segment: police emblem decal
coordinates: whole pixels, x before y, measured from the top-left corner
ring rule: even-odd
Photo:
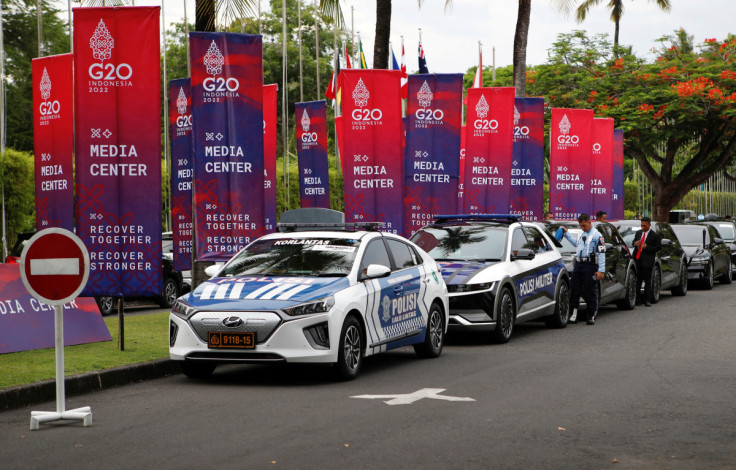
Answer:
[[[388,296],[384,295],[382,302],[382,306],[383,312],[382,319],[385,323],[386,322],[391,318],[390,307],[391,309],[391,301]]]

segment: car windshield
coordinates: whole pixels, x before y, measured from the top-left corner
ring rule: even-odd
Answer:
[[[680,243],[684,245],[703,245],[703,234],[706,229],[705,227],[696,225],[691,226],[683,225],[673,225],[672,227],[675,232]]]
[[[499,261],[504,258],[508,232],[508,227],[488,226],[455,225],[457,226],[426,227],[415,234],[412,239],[416,244],[428,252],[430,256],[436,260],[458,260],[463,261],[478,260]]]
[[[637,231],[641,229],[640,225],[618,225],[617,228],[621,236],[625,242],[629,247],[633,247],[634,239]]]
[[[728,223],[721,223],[717,224],[714,224],[722,238],[727,241],[733,241],[736,237],[733,224]]]
[[[576,246],[572,243],[565,237],[563,236],[560,242],[563,246],[558,250],[563,254],[574,254],[576,251]],[[567,232],[576,240],[583,231],[580,229],[569,228]]]
[[[334,238],[295,238],[262,239],[253,243],[237,254],[226,266],[221,272],[219,276],[247,276],[251,275],[268,276],[317,276],[321,277],[342,276],[347,276],[352,268],[360,242],[356,239]]]

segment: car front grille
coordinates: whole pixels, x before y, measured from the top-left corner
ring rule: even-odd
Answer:
[[[282,320],[275,312],[229,312],[201,311],[193,315],[188,321],[198,336],[203,342],[207,342],[208,332],[251,332],[255,333],[257,344],[264,343],[280,324]],[[230,318],[242,320],[242,324],[232,327],[225,326],[223,321]],[[240,323],[235,320],[230,323]]]

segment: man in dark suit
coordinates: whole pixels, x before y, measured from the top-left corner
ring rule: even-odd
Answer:
[[[644,300],[645,306],[650,307],[652,296],[652,288],[651,284],[653,268],[655,264],[656,253],[660,248],[661,237],[655,231],[651,229],[651,220],[648,216],[641,219],[641,230],[637,231],[635,235],[633,256],[635,260],[638,272],[637,295],[641,290],[642,281],[644,284]]]

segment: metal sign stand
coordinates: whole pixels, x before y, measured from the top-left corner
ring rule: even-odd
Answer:
[[[56,377],[56,412],[40,411],[31,411],[30,430],[38,430],[41,423],[62,420],[82,420],[85,427],[92,425],[92,412],[89,406],[66,411],[65,409],[64,354],[63,311],[63,305],[54,305],[55,327]]]

